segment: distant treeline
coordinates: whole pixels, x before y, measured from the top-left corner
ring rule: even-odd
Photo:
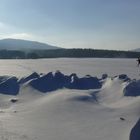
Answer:
[[[56,50],[36,50],[24,51],[6,50],[0,50],[0,59],[29,59],[46,58],[59,58],[63,57],[74,58],[135,58],[140,57],[140,52],[123,51],[107,50],[88,49],[58,49]]]

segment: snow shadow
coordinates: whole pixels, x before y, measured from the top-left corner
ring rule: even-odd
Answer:
[[[39,90],[41,92],[47,92],[52,91],[63,88],[63,86],[64,88],[66,84],[70,82],[70,78],[67,76],[66,76],[60,72],[53,73],[51,72],[38,78],[31,81],[29,84],[30,85],[37,90]]]
[[[129,140],[140,140],[140,118],[139,120],[136,124],[132,129],[130,133],[130,137]]]
[[[117,77],[124,82],[127,82],[131,80],[126,74],[122,74]]]
[[[85,76],[86,77],[79,78],[76,74],[66,75],[65,75],[59,71],[54,72],[56,73],[50,72],[47,74],[39,74],[35,72],[30,75],[26,77],[19,79],[15,77],[1,76],[0,79],[0,93],[5,94],[12,95],[16,95],[19,93],[20,87],[21,86],[24,84],[28,85],[37,90],[44,93],[57,90],[58,89],[66,88],[71,89],[87,90],[90,89],[98,89],[102,87],[102,85],[101,81],[97,77],[93,77],[89,75]]]
[[[130,82],[124,89],[124,96],[134,96],[132,97],[140,96],[140,80],[136,80],[138,81],[134,80]]]
[[[100,91],[95,91],[91,93],[86,95],[81,95],[73,97],[71,100],[75,101],[86,102],[98,103],[98,98],[97,93]]]
[[[0,93],[6,94],[9,95],[17,95],[19,92],[19,88],[20,88],[18,83],[18,79],[16,77],[12,77],[2,76],[0,78]]]
[[[23,84],[29,81],[40,77],[41,76],[37,73],[35,72],[30,75],[26,77],[21,78],[18,83],[21,84]]]
[[[73,89],[85,90],[92,89],[98,89],[102,87],[102,85],[100,81],[97,77],[86,76],[82,78],[79,78],[76,74],[72,74],[68,76],[58,71],[55,73],[53,73],[51,72],[46,75],[45,75],[33,80],[29,83],[32,87],[41,92],[46,92],[53,91],[55,90],[64,88]]]
[[[45,93],[59,89],[65,88],[70,89],[84,90],[95,89],[101,89],[103,84],[105,83],[108,76],[107,74],[102,75],[102,78],[98,79],[97,77],[93,77],[89,75],[87,75],[83,77],[80,78],[74,73],[70,75],[65,75],[59,71],[55,71],[57,72],[50,72],[47,74],[39,74],[35,72],[28,76],[20,79],[16,78],[17,77],[0,76],[0,93],[5,94],[12,95],[16,95],[19,93],[20,87],[21,86],[25,84],[30,86],[35,89],[41,92]],[[124,91],[124,96],[140,96],[140,80],[131,80],[124,74],[121,75],[113,77],[113,79],[117,78],[122,81],[128,83],[126,87],[124,88],[123,93]],[[93,95],[89,95],[89,97],[80,97],[79,101],[80,100],[90,100],[91,98],[95,98],[94,101],[96,98],[94,94]]]

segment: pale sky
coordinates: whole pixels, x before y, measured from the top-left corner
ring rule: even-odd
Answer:
[[[130,50],[136,48],[140,48],[140,0],[0,0],[0,39],[7,38],[15,38],[33,40],[43,42],[54,45],[66,48],[82,48],[105,49]]]

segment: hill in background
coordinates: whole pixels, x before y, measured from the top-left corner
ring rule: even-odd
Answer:
[[[0,41],[0,50],[42,50],[55,49],[59,49],[59,47],[50,45],[48,44],[42,43],[35,41],[24,40],[18,39],[3,39],[1,40]]]
[[[131,51],[137,52],[140,52],[140,48],[137,48]]]
[[[34,41],[23,40],[19,39],[2,39],[4,40],[0,40],[0,59],[28,59],[33,58],[31,59],[42,58],[60,58],[64,57],[71,58],[136,58],[140,57],[140,52],[136,51],[126,51],[108,50],[89,49],[74,48],[70,49],[66,49],[55,46],[49,45],[47,44]]]

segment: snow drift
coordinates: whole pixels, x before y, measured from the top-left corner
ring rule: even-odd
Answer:
[[[34,88],[35,89],[41,92],[48,92],[53,91],[59,89],[65,88],[72,89],[81,89],[85,90],[90,89],[97,89],[101,88],[102,85],[100,81],[97,77],[87,76],[80,78],[75,74],[68,75],[64,75],[64,74],[58,71],[54,73],[52,72],[50,72],[47,74],[42,75],[35,72],[28,76],[23,78],[19,79],[15,77],[6,77],[4,76],[0,77],[0,93],[15,95],[17,95],[19,91],[20,86],[27,84]]]
[[[39,74],[35,72],[30,75],[29,76],[18,79],[17,77],[5,76],[1,76],[0,79],[0,93],[2,93],[12,95],[16,95],[19,93],[20,89],[21,86],[26,84],[39,91],[44,93],[57,90],[58,89],[66,88],[69,89],[90,90],[88,89],[100,89],[109,82],[108,81],[107,79],[113,80],[112,81],[109,85],[112,85],[115,80],[117,79],[122,82],[119,84],[126,83],[124,87],[123,85],[123,90],[124,96],[140,96],[140,80],[131,80],[127,75],[123,74],[116,76],[112,77],[108,77],[108,75],[103,73],[102,78],[93,77],[89,75],[83,76],[85,77],[80,78],[75,74],[74,73],[70,75],[65,75],[59,71],[55,71],[57,72],[50,72],[47,74]]]
[[[34,88],[42,92],[46,92],[53,91],[59,89],[65,88],[74,89],[84,89],[82,90],[89,89],[96,89],[101,88],[101,84],[98,78],[94,77],[88,76],[82,78],[78,78],[76,74],[72,74],[68,76],[61,73],[62,72],[56,71],[58,72],[54,73],[51,72],[36,79],[32,80],[29,84]]]
[[[36,139],[45,139],[56,140],[60,139],[63,140],[68,139],[86,140],[84,139],[93,140],[91,139],[100,140],[123,140],[128,140],[126,139],[135,140],[139,140],[140,138],[139,132],[140,126],[140,120],[136,123],[133,118],[137,119],[140,115],[139,110],[140,80],[135,80],[131,79],[125,74],[110,77],[106,74],[104,74],[99,78],[88,75],[83,77],[79,77],[73,73],[69,75],[64,74],[59,71],[54,72],[50,72],[46,74],[40,74],[35,72],[25,77],[20,78],[16,77],[6,76],[1,76],[0,79],[0,119],[1,117],[0,126],[0,139],[29,140]],[[6,122],[6,127],[1,125],[5,125]],[[102,136],[100,132],[103,132]]]

